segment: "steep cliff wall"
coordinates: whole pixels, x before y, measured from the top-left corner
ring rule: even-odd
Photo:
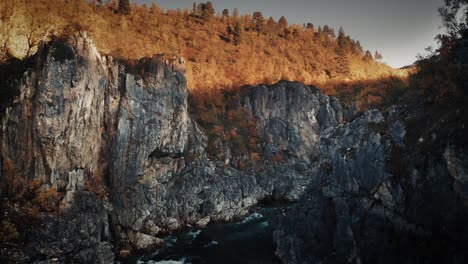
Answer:
[[[110,59],[99,55],[96,51],[91,40],[78,35],[67,43],[57,42],[43,46],[36,58],[34,67],[24,74],[19,84],[19,97],[15,99],[12,106],[6,109],[2,119],[0,142],[1,180],[2,194],[13,196],[26,196],[33,184],[39,183],[40,192],[44,194],[52,190],[57,190],[62,201],[59,208],[55,208],[58,203],[50,207],[59,215],[42,213],[38,224],[25,232],[30,255],[37,257],[36,259],[58,257],[74,259],[112,261],[109,225],[105,205],[92,191],[104,188],[102,171],[107,170],[104,161],[108,157],[105,148],[107,127],[115,114],[119,94],[118,87],[118,78],[119,66]],[[22,204],[20,208],[27,211],[27,204]],[[39,217],[35,211],[34,217]]]
[[[37,222],[24,238],[28,246],[26,261],[58,258],[61,262],[71,258],[78,262],[108,262],[112,260],[111,244],[139,250],[151,248],[163,242],[157,237],[191,225],[204,225],[211,220],[231,220],[247,213],[249,208],[264,198],[297,200],[313,177],[310,173],[317,159],[319,134],[342,122],[342,110],[338,101],[300,83],[282,82],[270,87],[263,86],[246,88],[238,104],[248,116],[255,116],[262,144],[258,146],[264,156],[272,155],[280,149],[288,155],[282,163],[268,165],[263,171],[249,170],[240,171],[226,165],[222,160],[209,161],[206,154],[207,136],[190,117],[187,110],[187,87],[180,59],[172,63],[155,59],[143,59],[131,65],[97,53],[90,39],[84,34],[78,34],[65,42],[51,42],[42,47],[33,67],[25,73],[19,85],[20,95],[4,113],[0,139],[2,195],[13,196],[28,192],[32,183],[42,193],[58,192],[54,197],[63,200],[52,210],[40,210]]]
[[[321,135],[320,144],[320,165],[315,173],[317,180],[312,182],[299,202],[281,221],[274,235],[278,246],[277,255],[286,263],[421,263],[460,263],[466,261],[466,245],[468,237],[468,229],[465,223],[468,219],[467,150],[466,131],[468,123],[466,106],[458,104],[443,107],[419,104],[415,100],[387,110],[384,115],[375,110],[366,112],[352,121]]]

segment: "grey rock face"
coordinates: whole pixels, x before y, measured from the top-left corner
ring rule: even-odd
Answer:
[[[349,108],[343,112],[344,119],[347,121],[352,121],[353,118],[356,117],[357,113],[357,107],[356,102],[353,102]]]
[[[405,136],[406,134],[406,127],[404,123],[404,122],[397,120],[389,127],[389,132],[392,137],[393,141],[398,145],[403,145]]]
[[[72,203],[61,209],[58,217],[53,215],[42,217],[40,227],[32,229],[29,235],[29,240],[26,246],[27,253],[31,256],[33,261],[37,257],[40,259],[49,259],[59,263],[112,263],[114,260],[114,255],[112,251],[111,238],[106,208],[101,200],[89,192],[78,191],[72,193]]]
[[[342,107],[336,98],[326,96],[320,92],[317,88],[309,87],[297,82],[280,82],[270,87],[262,85],[254,87],[247,87],[244,92],[245,96],[244,103],[244,107],[249,110],[249,114],[255,117],[259,131],[260,136],[265,140],[264,153],[267,157],[275,154],[279,151],[286,153],[288,163],[309,165],[317,158],[318,148],[318,138],[322,132],[339,124],[343,121]]]
[[[101,144],[101,132],[105,122],[104,117],[106,97],[111,93],[106,92],[111,87],[107,85],[107,81],[112,78],[106,65],[107,61],[97,53],[91,41],[86,38],[78,38],[71,40],[74,46],[66,45],[47,45],[38,56],[37,66],[39,70],[28,72],[20,86],[20,97],[16,101],[15,106],[6,110],[6,117],[2,121],[2,159],[14,167],[10,169],[16,173],[15,177],[38,178],[51,184],[67,182],[69,172],[76,168],[85,169],[87,173],[100,169]],[[71,59],[60,60],[55,53],[63,52],[63,48],[70,53]]]
[[[467,166],[464,160],[466,149],[458,147],[447,146],[443,153],[433,147],[430,153],[421,150],[430,146],[421,144],[418,136],[407,137],[407,126],[401,121],[392,120],[394,113],[385,119],[377,110],[369,110],[350,122],[321,135],[319,166],[314,174],[320,178],[312,182],[300,200],[280,222],[274,238],[278,246],[277,255],[286,263],[394,263],[398,262],[411,263],[425,261],[433,262],[456,263],[467,256],[463,246],[468,238],[468,228],[462,223],[468,219],[464,178]]]
[[[20,83],[20,97],[15,100],[13,107],[7,108],[2,119],[0,139],[1,182],[4,193],[14,194],[28,188],[28,182],[38,178],[47,188],[54,186],[64,195],[63,207],[57,208],[58,215],[43,215],[40,220],[39,228],[28,234],[28,253],[35,259],[72,259],[78,263],[108,263],[113,261],[113,254],[111,250],[109,224],[106,209],[100,199],[86,188],[86,182],[104,181],[98,174],[105,169],[102,161],[107,155],[103,147],[106,119],[112,114],[111,107],[112,97],[117,91],[112,70],[119,68],[112,61],[99,55],[90,39],[77,35],[69,44],[55,43],[44,46],[36,57],[36,68],[26,73]]]
[[[222,161],[210,161],[206,155],[207,136],[188,114],[186,81],[179,60],[177,65],[146,58],[133,66],[99,55],[89,38],[81,33],[65,43],[51,43],[41,49],[35,68],[27,72],[20,84],[20,97],[6,111],[2,121],[0,147],[2,193],[14,192],[10,181],[17,179],[28,181],[39,178],[46,187],[56,187],[64,196],[60,215],[42,214],[39,222],[45,226],[29,236],[28,241],[42,240],[49,244],[30,242],[27,250],[32,259],[61,260],[72,257],[77,263],[108,263],[112,261],[111,240],[117,241],[119,245],[130,245],[136,250],[145,250],[161,244],[160,236],[188,226],[205,225],[210,221],[231,220],[247,214],[250,207],[267,198],[295,201],[300,197],[313,178],[311,173],[318,156],[320,135],[342,122],[342,110],[338,101],[322,94],[316,89],[299,83],[282,82],[270,87],[262,86],[246,88],[239,104],[247,110],[247,116],[255,116],[261,137],[265,143],[262,147],[263,155],[275,155],[277,151],[287,154],[282,163],[269,165],[262,171],[240,171],[228,166]]]
[[[383,117],[376,109],[365,113],[351,122],[337,127],[321,136],[319,168],[315,172],[321,178],[309,186],[299,205],[290,212],[289,217],[284,219],[279,231],[275,231],[275,239],[278,244],[277,255],[287,263],[314,263],[326,260],[333,262],[359,262],[358,248],[356,242],[353,223],[359,220],[358,216],[365,215],[372,209],[372,195],[379,195],[380,191],[391,176],[384,171],[384,163],[386,159],[386,143],[380,134],[375,132],[370,128],[385,122]],[[356,210],[357,215],[353,215],[355,205],[359,205],[362,198],[367,206]],[[369,201],[364,200],[366,196],[371,197]],[[303,223],[299,227],[297,223]]]
[[[122,240],[131,242],[127,233],[137,230],[151,236],[156,236],[188,226],[199,225],[201,220],[218,221],[231,220],[247,213],[249,208],[262,199],[268,198],[297,200],[312,177],[290,166],[282,165],[269,166],[265,172],[242,172],[226,166],[220,162],[211,162],[206,157],[206,136],[187,115],[187,94],[182,76],[175,75],[173,80],[167,77],[160,84],[156,79],[150,82],[149,86],[140,87],[127,78],[126,89],[131,91],[125,99],[131,101],[121,104],[116,132],[111,150],[110,172],[112,179],[113,207],[114,223],[120,231]],[[309,167],[317,149],[317,136],[322,129],[329,128],[341,122],[341,107],[338,102],[302,84],[285,82],[271,87],[260,86],[248,90],[243,107],[252,111],[246,114],[255,116],[261,136],[272,143],[266,146],[265,150],[277,150],[279,146],[290,155],[287,160],[290,165],[297,165],[302,168]]]

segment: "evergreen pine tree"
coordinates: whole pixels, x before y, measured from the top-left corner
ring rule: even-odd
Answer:
[[[343,53],[343,54],[348,52],[350,48],[351,44],[351,39],[347,37],[346,36],[344,31],[342,27],[341,26],[339,30],[338,41],[338,53]]]
[[[258,12],[254,12],[253,15],[252,19],[254,26],[255,30],[260,33],[264,33],[265,25],[265,21],[263,16],[262,13],[257,11]]]
[[[366,61],[370,61],[374,59],[373,58],[371,52],[368,50],[367,49],[363,59]]]
[[[362,54],[364,52],[363,49],[362,45],[361,45],[360,41],[357,41],[356,44],[356,52]]]
[[[223,17],[229,17],[229,10],[228,9],[224,9],[222,12]]]
[[[376,50],[374,54],[374,59],[377,60],[382,60],[383,58],[383,56]]]
[[[202,5],[202,17],[206,19],[211,17],[215,14],[215,10],[212,3],[211,2],[207,2],[207,3]]]
[[[270,16],[266,23],[267,30],[271,32],[270,33],[276,29],[276,22],[273,18],[273,17]]]
[[[278,22],[281,29],[287,28],[288,26],[288,22],[284,16],[282,16],[279,21],[280,22]]]
[[[239,21],[236,21],[234,27],[233,38],[233,42],[236,46],[240,44],[241,38],[241,26]]]
[[[193,4],[192,11],[192,15],[197,16],[198,15],[197,12],[197,5],[195,1]]]
[[[118,13],[122,14],[127,15],[131,12],[131,8],[129,0],[119,0],[118,11]]]

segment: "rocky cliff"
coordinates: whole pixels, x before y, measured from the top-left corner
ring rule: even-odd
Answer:
[[[319,89],[294,82],[280,82],[272,86],[244,87],[234,102],[246,119],[255,120],[256,148],[262,158],[260,165],[241,170],[231,162],[251,157],[236,157],[233,145],[219,141],[220,159],[208,159],[208,136],[188,112],[188,90],[183,71],[183,60],[161,61],[158,57],[131,62],[124,62],[99,54],[86,34],[78,34],[66,41],[56,41],[43,45],[30,68],[22,76],[15,87],[19,93],[2,114],[0,141],[1,187],[3,218],[15,220],[14,214],[29,220],[22,224],[21,253],[10,253],[8,246],[1,250],[7,261],[36,262],[111,263],[114,259],[114,253],[150,249],[163,243],[160,237],[185,227],[206,225],[209,221],[227,221],[243,216],[253,206],[265,198],[300,202],[280,223],[275,236],[278,246],[278,254],[286,263],[305,263],[323,261],[372,261],[401,248],[390,243],[388,239],[404,237],[406,244],[429,236],[435,229],[441,233],[449,227],[450,241],[463,241],[464,229],[456,229],[465,217],[466,151],[457,144],[442,143],[444,152],[419,156],[418,162],[401,162],[423,151],[428,141],[435,139],[428,133],[419,144],[419,135],[410,132],[406,111],[398,108],[383,115],[377,110],[369,111],[349,122],[344,122],[342,108],[337,99],[322,94]],[[280,153],[281,160],[270,161]],[[455,121],[464,113],[456,113]]]
[[[274,235],[278,246],[277,255],[286,263],[464,263],[467,259],[468,228],[465,223],[468,219],[467,151],[466,130],[468,123],[466,107],[462,104],[447,106],[423,105],[413,100],[390,108],[382,114],[376,110],[368,111],[351,121],[321,135],[320,142],[320,165],[313,173],[316,177],[298,203],[287,215],[282,218]]]
[[[270,165],[263,171],[233,169],[222,161],[209,161],[206,153],[207,137],[188,114],[186,81],[183,74],[183,60],[161,61],[156,58],[127,63],[97,53],[92,41],[83,34],[78,34],[64,42],[51,42],[41,48],[32,67],[26,71],[18,85],[19,94],[3,114],[0,147],[2,194],[7,198],[27,193],[34,187],[33,201],[14,204],[10,207],[38,204],[35,215],[37,219],[23,237],[27,249],[24,261],[54,260],[87,263],[112,263],[112,245],[138,250],[149,249],[162,243],[160,236],[191,225],[203,225],[212,220],[231,220],[247,213],[249,208],[264,199],[298,200],[311,179],[310,171],[318,157],[318,139],[321,132],[336,126],[342,121],[341,106],[337,100],[321,94],[319,90],[297,83],[283,82],[271,87],[262,86],[245,88],[245,96],[239,99],[239,106],[256,118],[259,134],[262,139],[262,155],[272,155],[280,149],[289,156],[284,162]],[[49,206],[49,196],[60,201]]]

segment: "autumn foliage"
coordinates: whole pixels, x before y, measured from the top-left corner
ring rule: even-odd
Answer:
[[[289,25],[284,16],[279,20],[263,17],[261,11],[240,16],[237,10],[225,10],[218,15],[211,2],[196,4],[191,9],[163,10],[154,3],[149,7],[142,5],[126,6],[128,1],[40,0],[10,0],[0,2],[0,23],[1,33],[0,53],[3,59],[12,56],[20,57],[29,56],[35,52],[40,41],[79,30],[88,31],[101,53],[124,59],[136,59],[161,54],[168,56],[181,56],[186,58],[186,74],[190,89],[222,89],[236,87],[246,84],[273,83],[279,80],[288,80],[301,81],[308,84],[321,84],[339,80],[348,81],[373,79],[400,73],[379,62],[364,57],[366,53],[358,42],[345,35],[342,29],[336,37],[334,30],[326,25],[315,28],[312,23],[301,25]]]
[[[347,82],[330,82],[324,85],[323,89],[327,94],[332,95],[338,98],[345,109],[351,107],[351,105],[355,104],[356,110],[359,112],[372,108],[384,108],[392,104],[396,104],[398,100],[409,88],[409,82],[408,78],[404,78],[392,76],[388,77],[372,80],[357,81]],[[413,72],[408,70],[409,73]]]

